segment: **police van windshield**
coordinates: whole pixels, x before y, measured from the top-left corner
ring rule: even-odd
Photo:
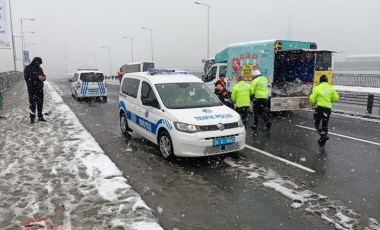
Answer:
[[[155,86],[160,96],[163,103],[167,108],[172,109],[180,109],[191,108],[208,107],[221,106],[222,104],[212,91],[210,91],[207,86],[203,83],[166,83],[162,84],[156,84]]]
[[[83,82],[100,82],[104,81],[104,77],[103,73],[98,73],[90,72],[88,73],[81,73],[80,78]]]

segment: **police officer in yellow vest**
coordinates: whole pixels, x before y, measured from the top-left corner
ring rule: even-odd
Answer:
[[[260,116],[264,119],[266,129],[269,131],[271,127],[271,123],[269,117],[269,102],[268,98],[269,94],[268,87],[268,81],[267,77],[261,75],[261,72],[258,70],[254,70],[256,71],[253,71],[254,80],[253,80],[251,85],[252,91],[252,95],[254,95],[253,107],[254,115],[254,123],[252,127],[253,131],[257,130],[259,116]]]
[[[310,96],[310,100],[311,104],[317,106],[314,113],[314,124],[318,133],[319,133],[320,137],[318,143],[322,148],[330,137],[327,136],[328,132],[328,124],[331,112],[332,106],[332,102],[339,101],[339,96],[335,89],[330,85],[328,83],[328,79],[325,74],[320,77],[320,83],[314,88],[312,93]],[[322,128],[320,125],[322,121]]]
[[[234,86],[232,90],[231,99],[235,104],[236,110],[240,115],[244,124],[245,125],[246,125],[250,104],[250,95],[252,95],[252,90],[249,84],[244,81],[242,76],[238,76],[238,83]]]

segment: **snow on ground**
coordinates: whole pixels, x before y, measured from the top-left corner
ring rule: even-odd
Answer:
[[[0,170],[0,229],[24,229],[20,225],[21,221],[46,217],[52,226],[64,225],[71,226],[76,230],[85,229],[134,229],[138,230],[157,229],[162,229],[152,211],[131,187],[122,173],[103,151],[93,137],[81,124],[75,115],[48,83],[45,86],[45,97],[44,112],[52,113],[46,117],[48,123],[37,122],[33,125],[29,124],[26,88],[21,88],[19,93],[14,93],[18,101],[23,101],[22,105],[14,105],[0,110],[0,115],[7,119],[0,119]]]
[[[334,85],[334,87],[337,91],[354,92],[361,93],[376,94],[380,94],[380,88],[370,87],[366,87],[348,86],[338,85]]]
[[[266,169],[255,164],[244,165],[248,162],[231,160],[233,159],[229,157],[224,160],[225,162],[232,167],[232,170],[238,170],[246,174],[246,179],[247,178],[257,185],[262,185],[279,193],[290,200],[293,204],[289,205],[293,208],[303,208],[303,210],[313,215],[318,216],[323,220],[329,223],[339,230],[352,230],[364,225],[366,230],[380,230],[380,227],[377,220],[373,218],[368,218],[365,223],[360,222],[363,221],[358,213],[340,204],[343,202],[336,200],[331,200],[326,196],[318,194],[304,188],[304,185],[300,186],[288,179],[280,177],[276,172],[271,169]]]

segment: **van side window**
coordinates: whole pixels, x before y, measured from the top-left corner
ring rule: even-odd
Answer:
[[[131,78],[124,78],[124,80],[122,86],[122,93],[132,97],[137,98],[137,96],[140,80]]]
[[[210,82],[214,80],[216,76],[217,67],[215,66],[210,69],[212,70],[210,70],[205,78],[205,82]]]
[[[73,81],[77,81],[79,76],[78,72],[77,74],[76,72],[73,78]]]
[[[141,100],[145,98],[149,98],[155,101],[157,101],[157,99],[152,88],[151,87],[148,83],[144,81],[142,84],[141,93]]]

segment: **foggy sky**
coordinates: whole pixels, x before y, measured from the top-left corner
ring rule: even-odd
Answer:
[[[37,21],[24,21],[22,30],[37,32],[33,34],[26,34],[26,45],[34,42],[35,46],[29,46],[31,57],[38,56],[42,57],[44,62],[43,67],[48,77],[75,71],[78,67],[95,66],[95,54],[99,70],[110,73],[108,51],[100,47],[107,46],[111,47],[112,71],[115,75],[121,65],[131,62],[130,41],[121,37],[125,36],[134,37],[134,61],[151,61],[150,31],[141,29],[141,26],[153,29],[154,60],[159,67],[193,68],[202,66],[201,60],[207,56],[207,8],[196,4],[190,0],[11,0],[14,35],[20,35],[20,18],[35,18]],[[380,53],[380,27],[376,24],[380,22],[380,0],[272,0],[208,0],[199,2],[210,4],[210,58],[231,43],[272,39],[287,39],[317,42],[319,49],[329,49],[344,52],[335,56],[338,60],[347,55]],[[0,50],[0,72],[13,69],[11,50]],[[17,57],[21,59],[21,40],[15,37]],[[21,62],[18,62],[17,68],[21,69]]]

